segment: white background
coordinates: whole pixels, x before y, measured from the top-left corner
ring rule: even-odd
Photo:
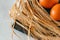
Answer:
[[[13,4],[16,0],[0,0],[0,40],[11,40],[11,31],[12,31],[10,26],[12,25],[10,25],[11,21],[9,15],[9,11]],[[19,40],[17,39],[22,40],[27,40],[27,36],[24,34],[22,34],[22,33],[15,30],[18,34],[18,36],[19,34],[21,38],[20,39],[15,36],[14,37],[15,39],[13,40]]]

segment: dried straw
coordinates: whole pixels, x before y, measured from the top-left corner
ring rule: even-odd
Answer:
[[[21,0],[17,0],[15,4],[13,6],[10,11],[10,14],[11,18],[15,19],[13,20],[18,20],[19,22],[16,21],[17,24],[21,26],[19,27],[21,27],[27,31],[28,31],[28,35],[27,33],[28,37],[28,40],[31,39],[29,37],[31,36],[37,40],[60,40],[60,28],[57,26],[60,26],[60,22],[58,22],[54,20],[51,18],[50,17],[48,13],[38,2],[38,0],[25,0],[27,1]]]

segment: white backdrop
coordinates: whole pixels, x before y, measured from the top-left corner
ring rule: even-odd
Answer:
[[[11,25],[10,26],[11,21],[9,15],[9,11],[13,4],[16,0],[0,0],[0,40],[11,40],[11,31],[12,31],[10,27]],[[17,39],[21,40],[27,40],[27,36],[24,34],[22,34],[22,33],[15,30],[18,34],[18,36],[19,34],[21,38],[20,39],[15,36],[14,35],[14,40],[19,40]],[[23,38],[24,39],[22,39],[22,38]],[[31,38],[31,40],[32,40],[32,39]]]

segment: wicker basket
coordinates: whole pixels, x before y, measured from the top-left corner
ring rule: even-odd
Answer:
[[[50,9],[46,9],[41,6],[38,2],[38,0],[25,0],[27,1],[21,0],[17,0],[16,3],[15,3],[10,11],[10,15],[12,19],[13,18],[15,22],[14,28],[24,33],[29,36],[31,36],[36,39],[39,40],[60,40],[60,30],[59,25],[60,27],[60,22],[54,20],[50,18],[49,13]]]

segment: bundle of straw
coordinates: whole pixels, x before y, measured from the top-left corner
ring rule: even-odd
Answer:
[[[39,4],[38,0],[16,0],[16,2],[12,7],[10,11],[10,15],[12,19],[13,18],[14,21],[19,25],[21,25],[19,26],[26,30],[28,36],[30,36],[38,40],[60,40],[60,28],[57,26],[60,26],[60,22],[58,22],[54,20],[51,18],[50,17],[47,11]],[[16,21],[17,20],[19,21]],[[28,38],[29,40],[29,37]]]

